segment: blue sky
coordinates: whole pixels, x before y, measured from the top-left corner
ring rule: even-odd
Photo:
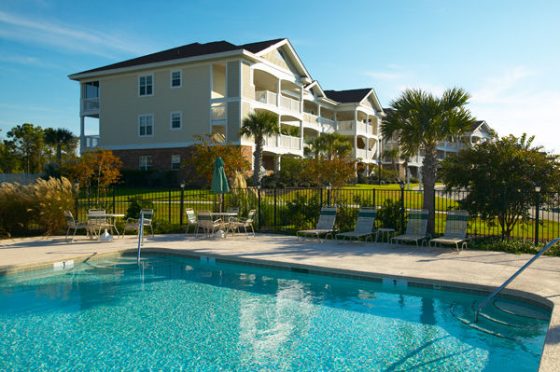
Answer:
[[[560,1],[468,0],[304,1],[212,1],[194,0],[172,1],[103,1],[1,0],[0,9],[0,137],[14,125],[29,122],[43,126],[65,127],[77,133],[79,125],[78,84],[68,79],[68,74],[188,43],[227,40],[233,43],[244,43],[283,37],[289,38],[311,74],[326,89],[375,88],[384,106],[388,105],[405,87],[420,88],[439,94],[447,87],[461,86],[472,94],[471,109],[475,116],[486,121],[502,135],[527,133],[536,135],[536,142],[550,151],[560,152],[560,72]]]

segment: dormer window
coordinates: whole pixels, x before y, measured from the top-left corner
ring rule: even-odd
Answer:
[[[152,96],[153,94],[153,75],[152,74],[148,75],[139,76],[138,84],[139,88],[139,96]]]

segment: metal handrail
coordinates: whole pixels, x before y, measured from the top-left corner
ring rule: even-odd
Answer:
[[[475,311],[475,315],[474,322],[477,322],[480,311],[485,307],[504,289],[519,275],[535,261],[539,258],[548,250],[553,246],[560,241],[560,237],[557,237],[548,243],[533,257],[528,261],[520,268],[509,278],[499,287],[495,290],[478,305]]]
[[[143,230],[144,218],[144,214],[141,210],[140,217],[138,223],[139,223],[138,230],[138,247],[137,260],[138,264],[140,262],[141,254],[141,246],[143,242]]]

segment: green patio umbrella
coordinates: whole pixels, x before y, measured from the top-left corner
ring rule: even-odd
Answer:
[[[222,210],[223,200],[223,194],[230,192],[230,189],[224,168],[224,163],[221,157],[219,157],[215,160],[212,179],[211,186],[211,192],[221,194],[220,205],[220,211]]]

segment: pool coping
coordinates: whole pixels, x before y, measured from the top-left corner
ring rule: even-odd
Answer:
[[[289,269],[298,269],[313,273],[339,275],[361,279],[376,279],[391,278],[397,280],[404,280],[433,288],[438,287],[444,289],[473,291],[487,293],[496,288],[496,285],[476,283],[465,281],[460,282],[451,280],[444,280],[433,277],[431,273],[426,273],[421,277],[413,275],[397,275],[369,270],[369,271],[301,263],[277,259],[265,259],[248,257],[243,254],[223,254],[206,251],[202,252],[195,249],[150,246],[142,248],[143,252],[150,253],[158,253],[182,256],[195,257],[205,256],[228,262],[233,262]],[[512,288],[508,288],[504,291],[505,295],[547,307],[551,310],[551,317],[539,365],[539,371],[553,371],[560,370],[560,361],[558,353],[560,349],[560,305],[560,299],[553,295],[554,300],[548,299],[545,295]],[[95,261],[112,257],[118,257],[136,253],[136,249],[118,247],[114,247],[110,251],[91,254],[75,254],[66,260],[77,264],[91,260]],[[45,259],[38,263],[13,265],[9,267],[0,265],[0,275],[9,275],[29,271],[53,268],[53,264],[60,263],[61,259]]]

